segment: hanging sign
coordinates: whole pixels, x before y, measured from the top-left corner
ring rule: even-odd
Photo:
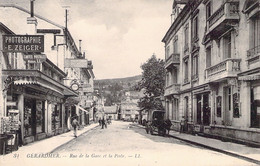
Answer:
[[[40,63],[44,61],[46,61],[47,57],[45,54],[24,54],[23,57],[23,59],[29,62],[31,61],[36,63]]]
[[[3,35],[3,51],[6,52],[33,52],[35,53],[44,52],[44,36],[42,35]]]

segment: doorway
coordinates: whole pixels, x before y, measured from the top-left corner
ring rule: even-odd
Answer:
[[[231,86],[227,86],[229,87],[224,87],[223,91],[224,89],[224,117],[225,125],[230,126],[231,124],[231,116],[232,98],[231,93],[232,95],[231,89],[232,91]]]
[[[209,98],[209,94],[204,94],[203,97],[203,109],[202,107],[203,111],[203,117],[202,121],[203,125],[209,125],[210,123],[210,111]]]

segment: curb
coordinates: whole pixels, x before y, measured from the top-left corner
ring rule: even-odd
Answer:
[[[250,162],[260,165],[260,161],[258,160],[253,159],[248,157],[245,157],[245,156],[234,153],[220,149],[216,148],[206,145],[196,142],[185,139],[175,136],[169,134],[170,137],[186,142],[194,145],[202,147],[208,149],[218,152],[234,157],[236,157],[247,161]],[[141,128],[145,128],[144,126],[136,125],[134,125]]]
[[[52,153],[59,148],[66,144],[70,143],[71,142],[78,137],[94,129],[95,127],[96,129],[99,125],[95,126],[94,127],[89,129],[90,130],[87,130],[84,132],[80,134],[75,138],[75,137],[68,141],[56,147],[52,150],[49,152],[47,153]]]

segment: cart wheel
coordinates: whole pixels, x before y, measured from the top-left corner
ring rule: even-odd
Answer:
[[[150,130],[150,134],[153,135],[153,129],[151,128]]]
[[[147,134],[149,134],[149,129],[147,128],[145,129]]]

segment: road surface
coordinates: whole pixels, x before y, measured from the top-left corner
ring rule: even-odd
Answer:
[[[145,130],[131,123],[127,122],[114,121],[105,129],[101,129],[101,127],[97,127],[89,131],[74,139],[70,142],[53,151],[58,154],[67,162],[90,165],[141,165],[139,166],[148,165],[159,165],[157,166],[166,165],[170,166],[177,165],[196,165],[200,166],[202,165],[240,166],[255,165],[255,164],[233,157],[189,144],[170,137],[163,137],[155,135],[146,134]]]

